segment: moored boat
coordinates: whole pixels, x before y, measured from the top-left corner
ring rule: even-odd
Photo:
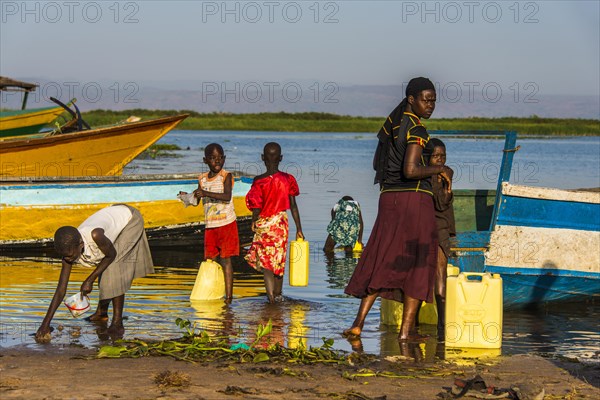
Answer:
[[[2,181],[0,187],[0,212],[2,216],[0,227],[0,248],[7,250],[37,249],[51,246],[54,233],[57,228],[64,225],[77,226],[90,215],[104,207],[117,203],[126,203],[139,209],[145,221],[145,228],[152,248],[169,247],[177,247],[181,248],[202,247],[203,222],[204,218],[203,207],[186,207],[176,197],[179,191],[191,192],[198,186],[197,175],[191,174],[178,174],[176,175],[126,175],[118,177],[90,177],[86,179],[43,179]],[[238,219],[241,245],[251,240],[250,222],[251,214],[245,204],[245,195],[249,189],[251,181],[245,177],[235,179],[233,195],[235,209]]]
[[[188,114],[154,119],[145,121],[125,123],[68,133],[59,133],[42,137],[26,137],[15,139],[0,141],[0,177],[51,177],[104,176],[121,175],[124,166],[179,124]]]
[[[504,280],[505,306],[535,306],[541,302],[580,299],[590,296],[600,297],[600,192],[570,190],[514,185],[504,182],[501,191],[499,211],[490,235],[489,245],[485,253],[485,272],[500,273]]]
[[[40,129],[46,126],[57,118],[65,110],[61,107],[47,107],[41,108],[22,110],[0,111],[0,139],[17,138],[22,135],[30,134],[34,134],[40,131]]]
[[[490,216],[489,225],[485,228],[462,230],[459,225],[460,205],[457,214],[457,236],[452,247],[454,255],[449,261],[465,272],[485,272],[500,274],[503,280],[503,302],[505,307],[524,307],[537,306],[546,302],[583,300],[600,297],[600,191],[571,190],[515,185],[509,183],[513,157],[516,150],[516,132],[507,132],[496,193],[492,208],[488,206],[470,208],[472,213],[485,210],[476,223],[479,227]],[[472,214],[470,220],[475,220]]]
[[[13,92],[19,92],[23,93],[22,105],[21,110],[4,110],[0,111],[0,139],[39,132],[41,128],[46,126],[58,117],[64,110],[60,107],[50,107],[31,109],[25,109],[29,93],[35,91],[38,86],[38,84],[19,81],[6,77],[0,76],[0,91]]]

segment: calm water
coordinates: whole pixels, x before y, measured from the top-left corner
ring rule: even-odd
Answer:
[[[226,168],[253,174],[261,172],[260,152],[265,143],[276,140],[282,145],[284,157],[281,169],[296,175],[301,188],[301,195],[298,199],[304,232],[311,245],[310,285],[304,288],[284,286],[285,302],[277,307],[266,305],[261,277],[242,266],[236,272],[233,305],[225,308],[221,302],[190,304],[189,297],[200,260],[197,252],[154,252],[157,274],[136,281],[126,298],[126,338],[160,338],[181,336],[173,321],[179,317],[193,321],[203,328],[216,333],[224,332],[244,340],[250,340],[258,324],[271,320],[275,328],[271,338],[292,347],[301,340],[310,345],[320,345],[323,337],[334,338],[336,348],[350,351],[353,347],[339,333],[354,320],[359,300],[343,295],[343,290],[357,262],[338,253],[333,260],[326,260],[320,250],[325,239],[332,205],[343,195],[351,195],[361,203],[365,225],[365,240],[369,236],[376,214],[378,192],[372,181],[371,160],[375,143],[372,134],[343,134],[174,131],[163,138],[160,143],[174,143],[185,149],[177,152],[180,157],[155,160],[134,160],[124,172],[137,174],[205,171],[201,149],[210,142],[219,142],[224,146],[227,157]],[[537,353],[575,357],[592,362],[600,361],[599,329],[600,305],[596,302],[544,307],[537,311],[512,311],[504,315],[502,354]],[[42,319],[55,287],[60,265],[51,259],[0,257],[0,346],[22,345],[42,349],[30,338]],[[512,181],[519,184],[565,188],[600,187],[600,137],[586,138],[520,140],[521,149],[515,155]],[[455,188],[495,188],[503,140],[447,139],[448,163],[455,171]],[[61,345],[74,344],[94,346],[107,340],[98,327],[71,317],[65,307],[60,307],[52,324],[66,326],[52,343]],[[379,306],[377,302],[367,319],[361,345],[368,353],[399,354],[396,329],[379,325]],[[76,292],[89,271],[75,267],[68,293]],[[419,347],[420,354],[429,359],[441,355],[433,340]]]

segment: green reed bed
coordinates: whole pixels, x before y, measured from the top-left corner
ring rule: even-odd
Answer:
[[[83,114],[84,119],[93,126],[105,125],[120,122],[133,115],[147,119],[186,113],[191,115],[179,125],[177,129],[194,130],[278,131],[283,132],[362,132],[377,133],[386,117],[362,117],[313,112],[301,113],[266,113],[244,114],[216,113],[200,113],[188,110],[155,110],[133,109],[124,111],[94,110]],[[600,136],[600,120],[588,119],[561,119],[532,116],[525,118],[508,117],[500,118],[482,118],[478,117],[449,119],[432,119],[425,122],[429,130],[486,130],[517,131],[520,135],[547,136]]]

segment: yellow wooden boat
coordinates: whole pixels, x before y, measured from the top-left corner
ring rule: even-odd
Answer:
[[[42,127],[46,126],[56,119],[65,110],[61,107],[48,107],[46,108],[41,108],[25,110],[4,111],[0,112],[0,139],[15,138],[27,134],[32,134],[38,132]]]
[[[191,192],[198,186],[198,174],[178,174],[176,175],[124,175],[116,177],[89,177],[85,179],[42,179],[24,178],[0,181],[0,248],[9,250],[35,248],[50,246],[56,229],[63,225],[77,226],[95,212],[112,204],[125,203],[139,209],[144,219],[147,234],[152,248],[169,247],[191,248],[196,247],[202,248],[202,240],[204,215],[202,206],[194,207],[186,207],[176,197],[179,191]],[[251,185],[251,178],[242,177],[235,180],[233,196],[242,245],[251,240],[251,213],[245,205],[245,196]]]
[[[56,133],[44,137],[26,136],[16,139],[0,141],[0,177],[45,177],[106,176],[121,175],[124,166],[180,123],[188,114],[167,117],[138,122],[126,123],[68,133]]]
[[[64,111],[62,107],[48,107],[25,110],[29,93],[35,91],[38,85],[34,83],[30,83],[16,80],[6,77],[0,75],[0,91],[7,92],[18,92],[23,93],[22,105],[21,110],[0,111],[0,140],[27,134],[31,134],[39,132],[41,128],[49,124],[54,120]],[[74,98],[71,103],[75,102]]]

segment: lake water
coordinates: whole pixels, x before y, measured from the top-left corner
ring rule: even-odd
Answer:
[[[189,297],[200,260],[197,251],[181,252],[153,252],[157,274],[136,281],[126,296],[125,313],[126,338],[155,338],[179,337],[181,333],[174,323],[176,318],[189,319],[212,333],[224,332],[243,340],[250,340],[257,326],[271,319],[274,328],[271,338],[291,347],[302,341],[309,345],[321,345],[323,337],[335,339],[334,348],[351,351],[351,344],[340,336],[340,332],[351,325],[360,300],[344,295],[343,290],[356,264],[356,260],[338,252],[333,260],[327,260],[321,251],[325,238],[331,208],[340,197],[349,194],[361,203],[365,226],[365,243],[371,231],[377,211],[378,190],[373,181],[371,163],[375,142],[374,135],[365,133],[313,133],[172,131],[159,142],[176,144],[185,150],[177,151],[178,158],[136,159],[125,170],[125,174],[173,173],[206,171],[206,167],[202,162],[203,146],[215,141],[223,145],[227,157],[226,168],[256,175],[263,170],[260,154],[265,143],[275,140],[282,145],[284,158],[280,168],[297,176],[301,191],[298,201],[304,233],[311,245],[310,283],[308,287],[289,287],[285,277],[284,294],[287,300],[277,307],[266,304],[262,278],[247,267],[239,266],[235,274],[234,302],[227,308],[221,302],[190,304]],[[536,311],[512,311],[504,314],[502,354],[537,353],[575,357],[583,361],[600,362],[600,335],[597,322],[600,318],[600,305],[597,301],[544,307]],[[39,326],[54,290],[61,266],[53,259],[1,257],[0,262],[0,347],[21,345],[43,349],[30,336]],[[600,137],[578,137],[562,139],[526,139],[517,141],[521,148],[515,155],[511,181],[525,185],[570,188],[600,187]],[[455,189],[495,189],[503,145],[503,140],[446,138],[449,165],[455,170]],[[65,326],[52,343],[59,346],[76,345],[95,346],[107,340],[100,327],[72,318],[65,307],[59,307],[52,324]],[[379,305],[377,301],[367,319],[362,337],[362,347],[367,352],[386,355],[399,353],[396,330],[379,324]],[[75,267],[68,293],[75,293],[90,270]],[[419,348],[423,356],[432,359],[441,354],[432,339]],[[93,307],[96,303],[95,290],[92,294]]]

